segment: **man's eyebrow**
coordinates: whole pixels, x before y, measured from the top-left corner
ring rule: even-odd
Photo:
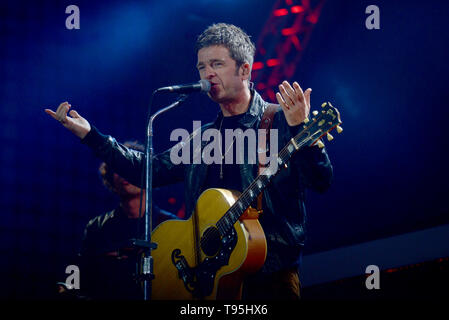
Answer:
[[[216,61],[223,62],[226,60],[222,59],[211,59],[207,62],[209,63],[218,62]],[[204,63],[202,62],[198,62],[196,66],[198,68],[200,66],[204,65]]]

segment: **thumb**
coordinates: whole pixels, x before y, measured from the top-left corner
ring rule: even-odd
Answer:
[[[55,112],[50,109],[45,109],[44,111],[55,119],[57,119],[56,114]]]

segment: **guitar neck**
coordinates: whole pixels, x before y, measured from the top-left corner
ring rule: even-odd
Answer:
[[[270,166],[265,168],[257,177],[242,193],[239,198],[234,204],[217,223],[217,227],[221,234],[223,235],[230,231],[233,226],[250,205],[257,197],[270,183],[274,177],[280,170],[300,148],[307,145],[311,145],[323,134],[320,130],[311,135],[307,129],[310,126],[304,126],[304,129],[290,140],[284,148],[276,155],[271,156],[272,161],[276,161],[277,165],[275,171]]]

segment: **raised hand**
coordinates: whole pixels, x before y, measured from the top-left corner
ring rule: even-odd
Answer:
[[[68,102],[62,102],[59,106],[55,112],[50,109],[45,109],[45,112],[55,119],[59,121],[62,125],[73,133],[81,139],[83,139],[91,129],[89,122],[84,118],[79,115],[74,109],[69,112],[69,117],[67,114],[71,106]]]
[[[304,93],[303,91],[297,82],[293,82],[293,88],[287,81],[283,81],[279,86],[280,93],[277,91],[276,96],[278,102],[281,106],[285,116],[288,124],[291,126],[299,125],[301,123],[308,117],[310,110],[310,97],[312,89],[308,88]]]

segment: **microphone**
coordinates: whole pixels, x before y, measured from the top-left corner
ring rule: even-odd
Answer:
[[[162,92],[181,93],[189,93],[198,91],[203,92],[209,92],[211,87],[211,83],[207,80],[201,80],[197,82],[189,84],[177,85],[165,87],[160,88],[155,91],[158,92]]]

